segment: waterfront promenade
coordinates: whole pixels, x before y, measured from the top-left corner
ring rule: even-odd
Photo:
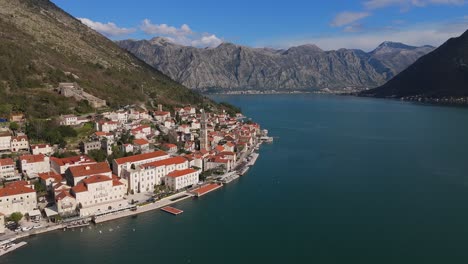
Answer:
[[[151,211],[173,204],[181,201],[186,199],[194,197],[194,195],[186,191],[185,191],[167,197],[157,201],[153,203],[149,203],[142,206],[138,206],[135,211],[128,211],[107,215],[100,217],[96,218],[94,222],[97,224],[121,218],[135,215]]]

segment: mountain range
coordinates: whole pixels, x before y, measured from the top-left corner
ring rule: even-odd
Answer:
[[[434,47],[429,46],[415,47],[393,42],[384,42],[371,52],[352,49],[342,49],[330,51],[325,51],[314,45],[304,45],[286,49],[254,48],[227,43],[222,44],[215,48],[198,48],[179,45],[161,37],[157,37],[150,40],[127,40],[117,41],[118,45],[172,78],[190,88],[205,91],[219,91],[224,92],[232,90],[275,90],[286,91],[297,90],[326,89],[335,90],[345,88],[355,88],[360,89],[376,87],[383,84],[422,56],[432,51]]]
[[[427,100],[453,97],[455,98],[468,97],[468,30],[460,36],[450,39],[434,51],[420,58],[413,64],[385,84],[377,88],[360,93],[364,96],[383,97],[399,98],[415,97],[411,99],[427,99]]]
[[[87,92],[106,100],[110,106],[139,103],[144,104],[150,99],[166,105],[213,103],[199,94],[188,89],[119,47],[112,41],[98,33],[64,11],[48,0],[1,0],[0,5],[0,112],[4,114],[10,111],[23,111],[32,116],[41,117],[48,117],[61,113],[72,113],[77,103],[52,91],[61,82],[76,82]]]

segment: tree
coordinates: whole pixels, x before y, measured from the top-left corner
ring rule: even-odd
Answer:
[[[34,183],[34,189],[37,191],[35,192],[42,193],[43,193],[47,191],[45,186],[39,181],[38,181]]]
[[[88,152],[88,156],[89,156],[94,159],[94,160],[98,162],[102,162],[106,160],[107,156],[107,154],[104,150],[100,149],[95,149],[97,150],[91,150]]]
[[[14,122],[11,122],[9,126],[10,130],[15,131],[16,131],[20,128],[19,127],[18,123]]]
[[[12,213],[8,219],[10,221],[12,221],[16,223],[17,225],[19,221],[23,218],[23,214],[19,212],[15,212],[13,213]]]

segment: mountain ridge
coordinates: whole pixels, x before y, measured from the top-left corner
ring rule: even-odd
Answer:
[[[262,90],[268,89],[288,91],[295,90],[307,90],[311,88],[326,89],[338,89],[348,87],[366,88],[379,86],[401,71],[421,56],[433,50],[433,47],[414,47],[402,44],[392,48],[391,52],[380,54],[376,48],[373,53],[360,50],[344,49],[326,51],[313,44],[307,44],[286,49],[253,48],[232,43],[223,43],[214,48],[198,48],[176,44],[167,40],[160,44],[163,38],[159,37],[157,43],[146,40],[127,40],[117,41],[117,44],[162,72],[190,88],[205,91],[212,89],[224,91],[253,89]],[[395,42],[387,42],[385,46],[396,46]]]
[[[438,48],[432,52],[420,58],[413,64],[385,84],[377,88],[363,92],[359,95],[365,96],[398,98],[411,97],[417,100],[430,99],[428,100],[452,97],[468,97],[468,30],[459,36],[448,40]]]

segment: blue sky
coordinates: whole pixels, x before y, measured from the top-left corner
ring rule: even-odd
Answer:
[[[402,42],[413,45],[423,45],[427,44],[437,46],[447,39],[458,35],[468,29],[468,0],[353,0],[305,1],[294,0],[282,1],[244,0],[231,1],[199,0],[195,1],[169,0],[141,0],[137,1],[113,0],[52,0],[57,5],[76,17],[81,19],[84,23],[112,39],[149,39],[156,36],[163,36],[180,44],[201,47],[214,47],[223,42],[229,42],[256,47],[284,48],[305,44],[315,44],[326,50],[342,48],[357,48],[369,51],[385,40]]]

